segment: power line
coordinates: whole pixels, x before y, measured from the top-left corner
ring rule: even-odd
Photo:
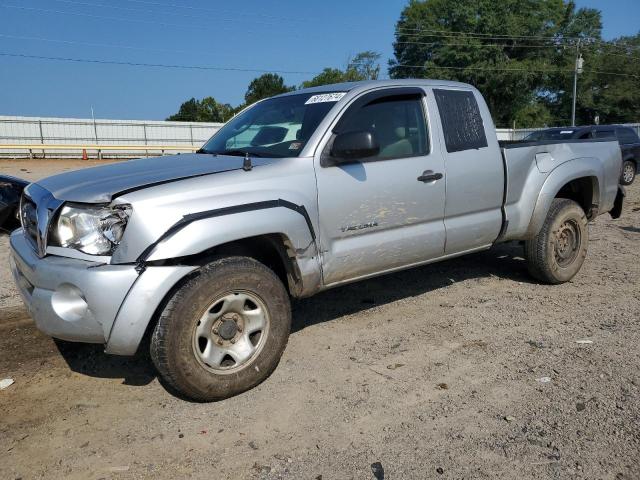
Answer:
[[[146,51],[152,51],[168,53],[187,54],[212,55],[212,51],[196,50],[170,49],[165,49],[149,47],[144,47],[118,44],[114,44],[90,42],[85,42],[70,40],[45,38],[43,37],[23,36],[0,33],[0,38],[6,38],[20,40],[38,41],[51,43],[55,43],[69,45],[76,45],[105,48],[111,48]],[[231,56],[237,57],[237,55],[225,54],[223,55],[229,57]]]
[[[165,49],[149,47],[145,47],[117,44],[75,41],[73,40],[55,39],[40,37],[13,35],[0,33],[0,38],[7,38],[21,40],[37,41],[70,45],[77,45],[95,47],[124,49],[146,51],[152,51],[168,53],[210,55],[212,51],[198,50],[174,49]],[[565,48],[564,46],[548,45],[522,45],[500,44],[480,44],[458,43],[424,42],[395,42],[398,44],[445,47],[456,46],[468,47],[477,49],[490,48],[506,48],[510,49],[531,48]],[[631,54],[619,54],[606,52],[605,54],[622,58],[639,59]]]
[[[78,12],[74,12],[50,9],[44,9],[33,7],[26,7],[17,5],[3,4],[2,7],[34,12],[41,13],[51,13],[56,14],[77,16],[89,18],[112,20],[163,26],[176,27],[182,27],[192,29],[199,27],[205,27],[202,25],[198,26],[193,24],[163,22],[139,19],[109,16]],[[235,31],[238,29],[227,27],[228,28],[217,26],[217,29],[231,30]]]
[[[426,42],[398,41],[400,42],[394,42],[399,45],[417,45],[429,47],[449,47],[453,46],[458,47],[466,47],[479,49],[486,48],[524,49],[527,48],[552,49],[560,49],[568,51],[574,49],[573,45],[550,44],[544,45],[537,44],[533,45],[521,44],[493,43],[489,44],[460,43]],[[607,52],[606,55],[608,55],[632,59],[639,59],[639,57],[634,57],[632,53],[623,54],[617,53],[611,53]],[[587,45],[582,47],[584,49],[596,49],[601,47]],[[586,50],[594,54],[595,50]]]
[[[527,40],[547,40],[553,45],[560,46],[564,43],[565,45],[573,47],[578,40],[581,41],[582,45],[593,46],[600,45],[604,47],[612,47],[627,50],[639,50],[640,46],[629,45],[610,42],[592,37],[568,37],[564,36],[554,37],[487,34],[483,34],[467,32],[425,29],[415,33],[404,32],[396,29],[395,36],[432,37],[441,37],[455,39],[466,38],[468,39],[479,40],[512,41]],[[409,29],[412,30],[420,30],[418,29]]]
[[[268,69],[257,69],[238,67],[221,67],[201,65],[191,65],[169,64],[116,61],[80,58],[62,57],[24,54],[8,52],[0,52],[0,56],[33,59],[59,61],[81,63],[102,64],[128,66],[179,69],[207,70],[212,71],[227,71],[257,73],[299,74],[312,75],[316,75],[321,72],[315,71],[299,71]]]
[[[522,72],[545,73],[573,73],[574,69],[544,69],[522,68],[483,67],[464,67],[448,66],[422,65],[396,64],[390,67],[397,67],[423,69],[429,69],[434,68],[438,69],[461,70],[495,71],[508,72]],[[594,70],[585,71],[583,73],[593,73],[597,74],[619,76],[636,78],[640,78],[640,75],[626,74],[622,73]]]
[[[477,48],[493,47],[514,48],[512,49],[525,48],[564,48],[569,46],[561,45],[555,45],[551,44],[543,45],[537,44],[533,45],[519,44],[482,44],[460,43],[425,42],[418,42],[400,41],[394,43],[398,44],[432,46],[465,46]]]
[[[173,4],[169,4],[151,1],[141,0],[123,0],[130,3],[143,4],[145,5],[156,6],[164,8],[168,8],[187,9],[193,11],[200,11],[218,14],[222,13],[240,16],[250,16],[274,19],[275,20],[282,20],[299,22],[300,18],[286,17],[282,17],[264,14],[254,13],[237,13],[226,10],[215,9],[211,8],[197,7],[187,5]]]
[[[527,39],[536,39],[557,40],[561,39],[568,40],[581,40],[583,41],[593,39],[593,37],[582,37],[554,36],[519,35],[511,35],[490,33],[470,32],[447,30],[442,30],[422,28],[400,27],[396,29],[396,33],[401,33],[400,30],[414,31],[419,33],[403,33],[407,35],[419,35],[423,32],[432,32],[435,34],[444,34],[463,35],[471,37],[480,37],[503,38],[516,39],[514,38]]]
[[[552,42],[550,46],[561,47],[562,43],[574,39],[581,39],[581,37],[554,37],[505,35],[455,31],[424,29],[409,29],[418,31],[418,33],[403,33],[396,30],[395,34],[426,37],[464,38],[480,40],[509,41],[536,40],[546,40]],[[113,20],[163,26],[193,28],[198,25],[177,23],[129,18],[117,17],[70,11],[38,8],[7,4],[2,4],[1,7],[31,11],[39,13],[47,13],[78,16],[90,18]],[[149,12],[149,10],[110,5],[89,3],[76,0],[54,0],[63,3],[95,7],[111,8],[129,11]],[[219,14],[219,10],[172,4],[165,4],[140,0],[126,0],[132,2],[174,8],[186,8],[194,10],[211,11]],[[640,46],[621,45],[609,42],[605,42],[591,38],[586,38],[590,42],[626,50],[633,49],[640,49]],[[238,22],[236,18],[218,18],[214,20],[224,22]],[[287,20],[286,16],[282,17],[263,15],[257,15],[267,18],[282,20]],[[270,26],[279,25],[279,23],[259,22],[251,22]],[[397,42],[395,43],[412,44],[421,44],[428,45],[427,42],[406,42]],[[199,16],[193,15],[177,14],[185,18],[202,18]],[[513,45],[512,48],[529,48],[529,45]],[[216,28],[235,31],[235,28],[217,26]],[[542,48],[545,46],[541,45],[530,48]],[[161,14],[176,14],[161,12]],[[289,33],[297,34],[294,32],[284,32]]]
[[[86,6],[96,8],[107,8],[131,12],[152,13],[158,15],[165,15],[178,16],[184,18],[197,19],[202,20],[202,15],[192,15],[180,13],[161,12],[157,12],[149,9],[141,8],[121,7],[123,6],[91,3],[74,0],[54,0],[55,2],[80,6]],[[217,22],[238,22],[237,18],[225,18],[217,17],[213,19]],[[252,23],[273,26],[278,25],[278,23],[270,22],[260,22],[252,21]]]
[[[238,72],[261,73],[295,74],[316,75],[322,72],[314,71],[298,71],[271,69],[255,69],[239,67],[222,67],[199,65],[161,64],[154,63],[132,62],[102,60],[81,58],[61,57],[23,54],[8,52],[0,52],[0,56],[45,60],[70,62],[143,67],[204,70],[215,71],[233,71]],[[422,65],[397,64],[392,67],[427,69],[435,68],[440,69],[463,70],[514,72],[565,73],[573,72],[573,70],[563,69],[547,69],[517,68],[485,67],[465,67]],[[625,74],[619,73],[593,70],[584,73],[591,73],[640,78],[638,75]]]
[[[29,36],[13,35],[0,33],[0,38],[7,38],[21,40],[39,41],[44,42],[97,47],[125,49],[171,53],[177,53],[182,54],[187,53],[205,55],[211,55],[210,51],[201,50],[167,49],[126,45],[79,41]],[[551,45],[523,45],[501,44],[481,44],[459,43],[425,42],[395,42],[398,44],[410,45],[433,46],[443,47],[458,46],[480,49],[485,48],[506,48],[510,49],[531,48],[565,48],[565,46]],[[625,58],[638,58],[626,53],[626,55],[606,52],[607,55],[615,56]]]

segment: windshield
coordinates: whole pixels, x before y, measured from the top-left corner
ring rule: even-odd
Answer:
[[[567,129],[559,129],[555,130],[548,130],[535,132],[524,138],[525,141],[554,140],[559,140],[571,138],[575,132],[575,130]]]
[[[331,93],[291,95],[264,100],[235,117],[219,130],[203,147],[199,152],[206,153],[240,155],[248,154],[259,157],[297,157],[321,121],[338,100],[344,96],[345,92],[335,92]]]

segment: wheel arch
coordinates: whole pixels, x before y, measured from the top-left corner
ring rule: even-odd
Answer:
[[[604,177],[604,170],[601,162],[593,158],[583,158],[564,163],[552,171],[543,184],[542,188],[535,205],[527,234],[528,239],[535,236],[541,229],[554,198],[564,198],[576,201],[585,212],[586,216],[590,220],[599,214],[602,200],[602,185],[601,181]]]
[[[138,261],[142,265],[204,265],[213,257],[223,255],[243,255],[260,261],[274,270],[288,287],[290,294],[297,297],[310,295],[320,288],[321,274],[315,233],[305,209],[294,205],[275,203],[266,207],[224,215],[202,216],[175,226],[148,248]]]
[[[303,276],[300,269],[293,244],[289,238],[284,233],[269,233],[246,237],[215,245],[197,253],[166,259],[148,261],[149,265],[177,264],[184,265],[195,265],[200,268],[217,258],[229,256],[241,256],[251,258],[263,264],[272,270],[283,283],[293,297],[299,297],[303,290]]]

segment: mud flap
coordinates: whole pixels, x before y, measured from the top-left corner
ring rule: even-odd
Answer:
[[[626,192],[624,186],[618,186],[618,191],[615,200],[613,209],[609,213],[613,219],[617,219],[621,217],[623,207],[624,199]]]

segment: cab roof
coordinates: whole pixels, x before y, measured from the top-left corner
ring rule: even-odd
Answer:
[[[475,87],[464,83],[445,80],[417,79],[392,79],[388,80],[372,80],[353,82],[336,83],[301,89],[277,95],[277,97],[311,93],[347,92],[361,88],[364,89],[375,87],[410,86],[445,87],[463,88],[475,90]]]

